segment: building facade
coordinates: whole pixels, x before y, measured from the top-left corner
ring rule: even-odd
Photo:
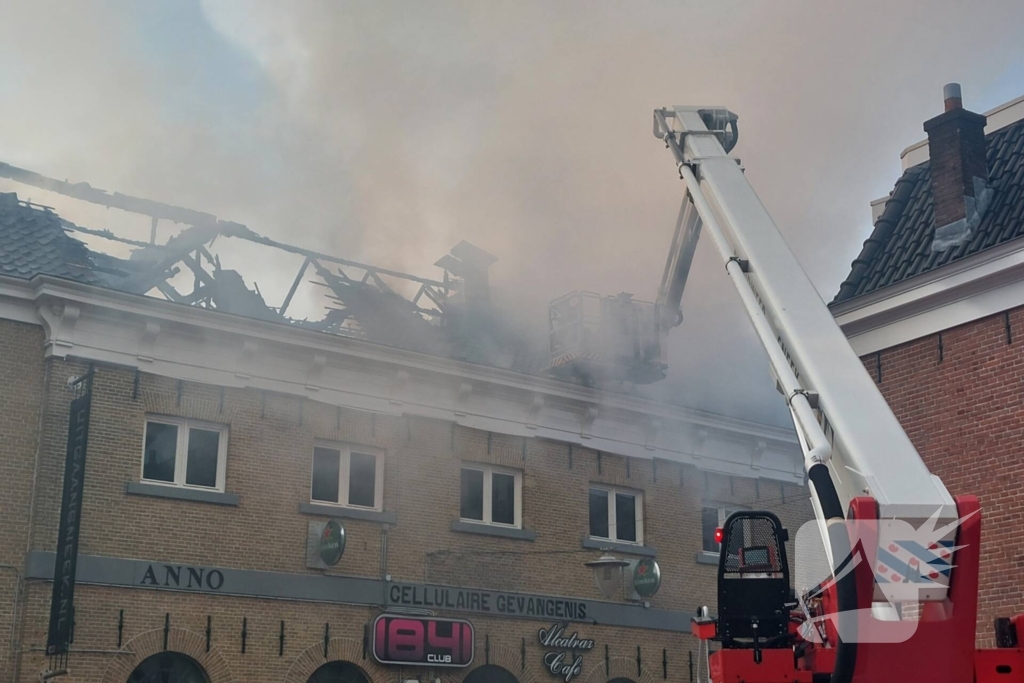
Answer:
[[[73,639],[63,680],[88,683],[407,681],[693,681],[698,672],[688,621],[699,604],[714,607],[717,550],[712,533],[729,509],[773,509],[791,529],[810,517],[798,449],[790,432],[571,384],[103,288],[76,276],[15,272],[0,277],[0,449],[0,660],[2,681],[31,682],[53,665],[46,652],[68,461],[70,402],[91,382],[74,595]],[[621,588],[606,596],[587,563],[607,553],[627,563]],[[634,590],[634,577],[652,570],[657,561],[661,588],[645,598]],[[47,211],[10,200],[8,216],[45,220]]]
[[[931,471],[940,477],[952,495],[978,495],[983,513],[978,633],[979,646],[993,647],[993,618],[1024,609],[1024,543],[1019,532],[1024,519],[1024,455],[1021,437],[1024,420],[1024,349],[1024,272],[1020,267],[1024,242],[1024,96],[979,116],[963,109],[958,87],[946,100],[946,112],[924,124],[929,140],[908,147],[902,155],[904,172],[889,197],[872,203],[876,226],[832,305],[832,311]]]

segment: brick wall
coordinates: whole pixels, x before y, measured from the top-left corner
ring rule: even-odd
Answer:
[[[324,573],[305,566],[308,521],[326,518],[300,513],[299,504],[309,502],[312,449],[316,439],[372,446],[384,451],[384,510],[397,514],[397,524],[389,528],[386,572],[396,581],[451,583],[481,588],[603,599],[583,563],[600,553],[580,547],[588,531],[588,486],[593,483],[617,485],[643,491],[644,543],[657,549],[664,581],[651,606],[690,612],[699,604],[715,604],[715,568],[694,561],[701,548],[701,502],[707,500],[775,510],[792,529],[811,515],[801,487],[708,474],[673,462],[632,459],[556,442],[480,432],[441,421],[364,413],[288,396],[172,380],[124,368],[98,365],[96,370],[82,521],[80,553],[207,566],[307,574]],[[166,614],[183,644],[205,630],[207,616],[214,625],[213,647],[218,658],[203,665],[228,667],[235,681],[285,681],[305,651],[322,644],[324,624],[329,622],[340,652],[362,636],[362,625],[373,616],[369,608],[117,588],[82,586],[79,593],[75,641],[77,669],[67,681],[108,681],[127,654],[116,655],[119,617],[124,609],[123,643],[148,643],[146,633],[162,628]],[[126,483],[139,481],[146,414],[194,418],[228,426],[226,492],[240,496],[237,507],[127,494]],[[52,551],[56,534],[67,427],[68,377],[85,372],[86,364],[71,359],[41,361],[41,335],[29,334],[20,344],[35,351],[30,381],[38,386],[43,423],[32,548]],[[533,542],[452,531],[459,514],[459,470],[462,462],[491,463],[523,471],[522,526],[538,534]],[[636,665],[637,645],[643,646],[644,669],[661,675],[662,650],[667,651],[675,680],[688,680],[681,668],[694,642],[684,634],[582,625],[578,629],[610,647],[610,671]],[[342,561],[325,573],[380,578],[383,524],[346,518],[348,541]],[[26,586],[19,682],[33,680],[41,667],[50,585],[36,582]],[[525,638],[532,675],[543,681],[535,630],[551,624],[472,617],[481,637],[489,633],[496,657],[518,658]],[[373,680],[393,680],[400,672],[365,665]],[[278,656],[279,621],[286,621],[286,653]],[[242,618],[250,634],[245,655],[239,650]],[[587,655],[589,668],[603,661],[603,651]],[[460,673],[442,674],[445,680],[462,681]],[[32,460],[34,447],[17,457]],[[34,432],[21,436],[34,443]]]
[[[930,470],[941,478],[952,495],[971,494],[979,496],[983,514],[978,632],[980,645],[993,646],[992,623],[995,617],[1024,613],[1024,448],[1024,308],[1015,310],[983,319],[865,357],[864,365],[877,380],[880,361],[882,378],[879,387]]]
[[[28,540],[33,476],[38,440],[39,424],[43,393],[43,333],[40,327],[0,319],[0,680],[9,680],[13,673],[13,659],[11,649],[11,636],[18,604],[19,577]]]

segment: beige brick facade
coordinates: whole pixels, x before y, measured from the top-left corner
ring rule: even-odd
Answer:
[[[595,482],[643,491],[644,545],[656,550],[664,581],[650,608],[689,614],[700,604],[714,605],[715,567],[695,561],[701,550],[701,509],[703,500],[774,510],[792,530],[811,515],[805,490],[794,485],[707,473],[672,461],[631,458],[558,442],[478,431],[440,420],[359,412],[293,396],[174,380],[129,368],[96,363],[79,556],[147,561],[151,563],[276,573],[285,577],[338,576],[603,600],[585,563],[600,554],[581,545],[588,532],[588,487]],[[202,666],[211,682],[304,682],[325,661],[354,662],[371,681],[462,681],[470,670],[486,664],[504,667],[520,681],[559,681],[545,669],[537,632],[552,621],[439,611],[438,615],[472,621],[477,639],[470,669],[402,668],[377,664],[364,644],[365,627],[383,610],[381,606],[105,585],[99,580],[77,588],[75,634],[67,682],[123,683],[146,656],[168,650],[187,654]],[[32,559],[54,549],[59,519],[69,400],[68,378],[86,372],[86,362],[44,357],[42,329],[26,324],[0,320],[0,375],[6,388],[0,413],[0,564],[0,681],[34,682],[43,668],[51,583],[33,574]],[[328,518],[299,511],[309,501],[313,443],[319,440],[377,447],[384,453],[383,511],[394,514],[397,522],[343,518],[348,543],[340,563],[326,571],[306,567],[308,523]],[[237,506],[128,494],[127,484],[139,481],[146,414],[198,419],[228,426],[226,492],[238,496]],[[689,681],[692,639],[686,632],[571,622],[569,630],[596,641],[575,681],[593,683],[624,677],[636,681]],[[534,540],[509,539],[452,530],[459,516],[459,471],[463,461],[498,465],[522,471],[522,527],[537,534]]]

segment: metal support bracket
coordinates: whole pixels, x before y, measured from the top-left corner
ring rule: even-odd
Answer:
[[[790,404],[794,398],[798,395],[805,397],[809,406],[814,410],[819,409],[819,394],[816,392],[800,389],[799,389],[792,392],[786,399],[788,404]]]
[[[733,262],[737,263],[742,271],[743,272],[748,274],[750,270],[749,265],[749,260],[740,258],[739,256],[734,256],[729,258],[726,262],[726,268],[728,271],[728,265]]]

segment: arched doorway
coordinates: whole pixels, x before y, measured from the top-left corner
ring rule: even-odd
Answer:
[[[475,669],[466,676],[463,683],[518,683],[517,678],[510,672],[502,667],[494,665],[485,665]]]
[[[209,683],[209,679],[201,666],[192,658],[178,652],[162,652],[150,656],[144,660],[136,667],[128,678],[127,683]]]
[[[367,676],[355,665],[349,662],[343,661],[332,661],[321,666],[308,678],[308,683],[369,683]]]

